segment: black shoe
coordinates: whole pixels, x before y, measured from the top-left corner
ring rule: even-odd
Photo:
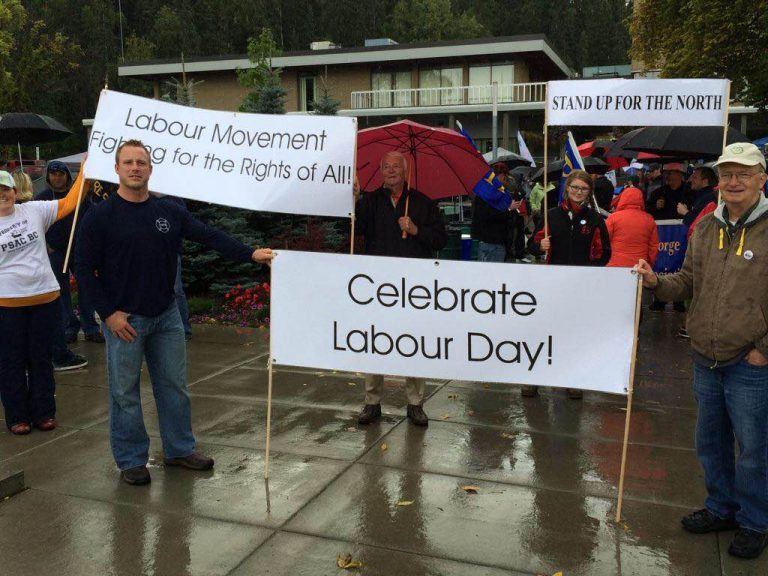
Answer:
[[[121,471],[121,479],[129,485],[145,485],[151,483],[151,477],[149,472],[145,465],[143,465]]]
[[[685,326],[682,326],[677,333],[677,337],[684,339],[690,339],[690,336]]]
[[[362,425],[366,425],[373,422],[377,420],[381,417],[381,408],[380,404],[366,404],[361,411],[358,416],[358,424]]]
[[[185,333],[185,341],[190,341],[192,338],[192,333]]]
[[[686,311],[685,303],[683,302],[674,302],[673,307],[673,311],[678,312],[685,313]]]
[[[67,344],[71,344],[77,342],[78,340],[78,334],[76,333],[74,334],[68,334],[65,336],[65,340]]]
[[[425,427],[428,426],[428,418],[421,405],[416,405],[408,404],[407,409],[407,417],[413,425]]]
[[[61,362],[53,362],[54,367],[54,371],[58,372],[74,370],[86,367],[88,365],[88,361],[83,357],[77,354],[73,354],[65,360]]]
[[[768,543],[768,533],[762,533],[747,529],[741,528],[736,533],[732,542],[729,547],[728,552],[730,555],[742,558],[758,558]]]
[[[666,306],[666,302],[653,301],[649,306],[649,310],[652,311],[657,312],[664,311]]]
[[[95,332],[97,333],[87,334],[85,336],[85,340],[90,342],[99,343],[104,343],[105,339],[102,333],[100,332]]]
[[[214,460],[198,452],[194,452],[189,455],[184,457],[170,458],[165,458],[164,462],[166,466],[179,466],[193,470],[203,471],[212,469],[214,465]]]
[[[706,509],[701,509],[690,514],[682,518],[681,521],[683,528],[689,532],[699,534],[738,529],[738,524],[734,518],[719,518]]]

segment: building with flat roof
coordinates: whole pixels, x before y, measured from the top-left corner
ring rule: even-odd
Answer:
[[[405,117],[428,125],[452,127],[460,120],[482,151],[491,150],[493,83],[497,85],[498,144],[508,149],[515,147],[515,134],[518,129],[542,131],[546,81],[574,77],[574,73],[564,62],[543,34],[518,36],[404,44],[399,44],[390,39],[371,39],[362,47],[337,47],[328,42],[313,42],[311,50],[285,53],[272,59],[273,66],[282,69],[281,84],[287,92],[286,109],[288,113],[308,113],[323,81],[331,97],[341,102],[340,115],[359,117],[360,128],[388,123]],[[192,79],[202,82],[194,87],[197,105],[206,109],[236,110],[248,91],[237,82],[236,70],[254,67],[245,55],[189,59],[182,64],[181,60],[125,63],[119,67],[119,75],[153,82],[155,97],[160,98],[163,82],[184,72]]]

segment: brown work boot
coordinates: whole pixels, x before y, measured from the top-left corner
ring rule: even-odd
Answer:
[[[358,424],[362,425],[366,425],[371,423],[377,420],[381,417],[381,408],[380,404],[366,404],[361,411],[358,416]]]
[[[421,405],[408,404],[407,409],[407,417],[413,425],[425,427],[428,426],[428,418]]]
[[[203,471],[212,469],[214,465],[214,459],[197,452],[193,452],[189,455],[184,457],[169,458],[165,458],[164,462],[166,466],[180,466],[192,470]]]
[[[151,483],[151,477],[149,472],[145,465],[143,465],[121,471],[121,479],[129,485],[145,485]]]
[[[538,396],[538,387],[531,385],[523,385],[521,388],[521,396],[529,398]]]

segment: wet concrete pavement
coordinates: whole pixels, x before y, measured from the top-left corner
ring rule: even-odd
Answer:
[[[99,345],[82,342],[76,348],[91,361],[87,370],[57,375],[58,430],[19,437],[0,432],[0,477],[23,469],[27,490],[0,503],[0,574],[45,575],[333,575],[337,574],[490,576],[544,574],[585,575],[768,575],[768,554],[759,561],[734,560],[725,553],[732,534],[693,536],[680,529],[679,517],[702,504],[706,492],[692,445],[695,414],[687,343],[674,337],[681,319],[678,314],[644,314],[621,524],[614,523],[625,408],[625,398],[587,392],[582,402],[567,399],[563,390],[543,388],[538,398],[522,399],[516,386],[455,381],[430,381],[425,409],[432,420],[427,430],[412,427],[405,419],[405,399],[399,378],[387,379],[383,420],[368,427],[357,426],[355,417],[365,395],[362,375],[284,368],[275,369],[270,481],[263,480],[267,384],[268,332],[199,325],[188,348],[194,430],[201,449],[217,459],[214,471],[199,473],[164,467],[151,388],[143,388],[144,410],[152,440],[150,470],[154,481],[147,488],[122,485],[109,450],[104,351]],[[349,553],[364,566],[349,572],[336,567],[336,555]],[[585,362],[600,362],[600,343],[591,343]]]

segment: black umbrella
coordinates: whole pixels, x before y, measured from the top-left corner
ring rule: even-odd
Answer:
[[[624,151],[645,152],[657,154],[664,157],[714,159],[722,155],[723,141],[723,128],[716,126],[676,126],[666,127],[653,126],[637,130],[623,145]],[[748,138],[735,129],[728,127],[726,143],[749,142]]]
[[[0,116],[0,144],[13,145],[31,145],[62,140],[73,133],[53,117],[31,113],[7,113]]]
[[[604,174],[610,170],[610,166],[601,159],[594,157],[584,157],[582,160],[584,164],[586,172],[593,174]],[[562,174],[564,164],[564,160],[557,160],[547,165],[548,181],[558,180]],[[540,180],[543,176],[543,167],[538,169],[532,177],[532,180]]]
[[[528,177],[536,168],[529,165],[525,166],[518,166],[510,170],[510,174],[515,175],[519,174],[522,177]]]
[[[586,171],[591,174],[604,174],[611,169],[607,163],[601,159],[596,157],[583,157],[582,160],[584,164]]]
[[[555,160],[555,161],[548,163],[547,166],[548,181],[559,179],[564,165],[564,160]],[[531,179],[535,181],[543,179],[544,167],[542,166],[534,173]]]
[[[604,158],[620,157],[630,159],[636,156],[636,151],[625,150],[625,145],[643,129],[641,128],[630,131],[621,137],[613,142],[611,144],[604,152]]]

